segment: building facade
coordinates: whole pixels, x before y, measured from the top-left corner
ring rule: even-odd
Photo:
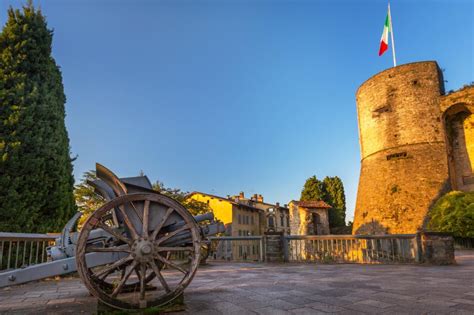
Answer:
[[[445,95],[442,72],[434,61],[407,64],[391,68],[377,74],[362,84],[356,93],[361,157],[361,167],[353,229],[353,234],[381,234],[414,233],[424,228],[428,220],[429,210],[439,197],[451,190],[474,191],[474,178],[472,169],[474,158],[474,89],[470,86],[456,92]]]
[[[328,210],[332,207],[323,201],[291,201],[289,204],[289,210],[291,227],[290,231],[291,235],[325,235],[330,234]]]
[[[200,192],[193,192],[187,197],[202,202],[207,203],[212,210],[216,218],[224,223],[226,227],[226,234],[229,236],[243,236],[262,235],[267,231],[273,231],[282,232],[285,234],[290,234],[290,218],[288,208],[277,203],[273,204],[264,202],[263,196],[256,194],[250,198],[246,198],[243,192],[238,195],[222,197]]]
[[[194,192],[187,197],[207,204],[213,211],[215,218],[223,222],[226,228],[226,236],[244,236],[261,235],[261,227],[264,223],[261,223],[261,211],[260,209],[244,203],[240,203],[235,199],[217,196],[200,192]]]

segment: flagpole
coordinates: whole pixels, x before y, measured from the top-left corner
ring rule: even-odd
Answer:
[[[392,20],[390,7],[390,3],[388,3],[388,11],[390,23],[390,32],[391,36],[392,48],[393,62],[395,68],[396,66],[396,62],[395,47],[393,31],[393,25]]]

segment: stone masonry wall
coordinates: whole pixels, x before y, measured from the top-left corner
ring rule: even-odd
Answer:
[[[446,135],[448,146],[448,159],[452,188],[455,190],[470,191],[474,191],[474,177],[473,173],[474,159],[474,86],[469,86],[460,90],[441,97],[440,107],[444,117]]]
[[[391,68],[374,76],[361,85],[357,93],[357,104],[362,162],[356,206],[353,233],[357,234],[414,233],[424,225],[427,212],[435,200],[450,188],[447,154],[446,140],[440,107],[440,96],[443,91],[443,79],[436,62],[419,62]]]

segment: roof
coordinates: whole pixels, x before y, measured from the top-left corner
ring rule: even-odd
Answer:
[[[262,211],[262,209],[244,204],[236,202],[234,200],[223,197],[218,196],[202,192],[196,191],[194,191],[186,196],[186,199],[189,198],[195,194],[199,194],[208,196],[214,198],[219,199],[223,201],[225,201],[237,206],[240,206],[251,209],[252,210]]]
[[[299,207],[308,208],[328,209],[330,209],[333,207],[321,200],[316,200],[318,201],[295,201],[293,202],[299,206]]]

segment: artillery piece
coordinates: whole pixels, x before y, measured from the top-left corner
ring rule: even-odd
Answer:
[[[185,207],[173,199],[154,191],[147,177],[119,178],[104,166],[96,164],[97,180],[89,182],[106,201],[104,205],[93,212],[85,222],[80,232],[71,232],[82,214],[76,214],[65,226],[60,237],[56,241],[56,245],[48,248],[49,262],[0,273],[0,287],[71,273],[77,270],[83,282],[90,292],[104,303],[118,309],[139,309],[165,305],[181,295],[196,273],[201,257],[201,248],[207,236],[224,232],[223,223],[215,222],[212,212],[193,217]]]

